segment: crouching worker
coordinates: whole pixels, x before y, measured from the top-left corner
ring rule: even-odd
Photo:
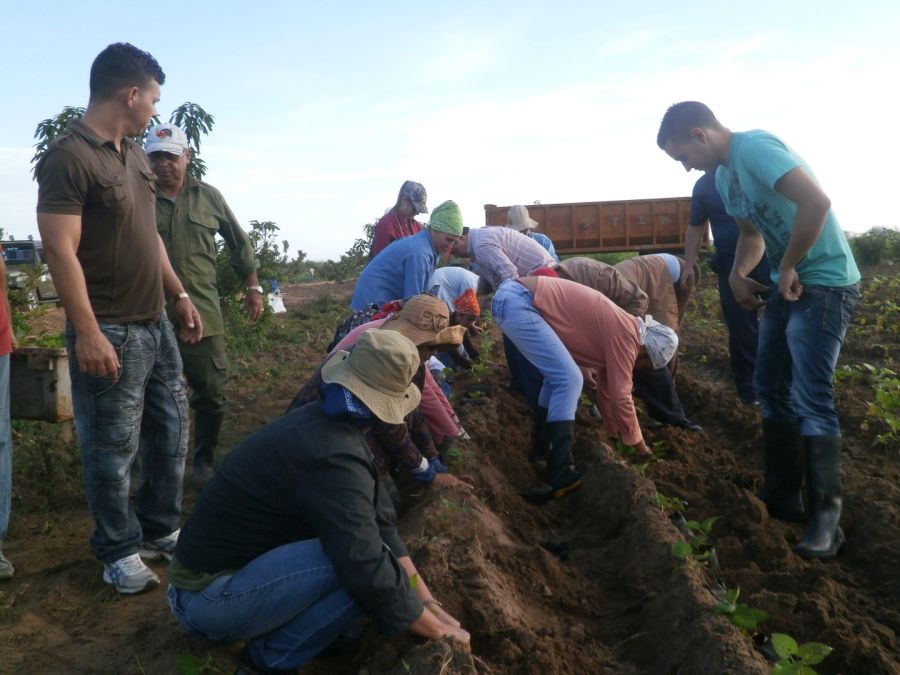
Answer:
[[[169,572],[168,604],[186,631],[220,642],[247,641],[240,659],[258,672],[292,671],[311,659],[358,619],[369,615],[386,635],[406,630],[429,639],[449,636],[468,646],[470,636],[436,601],[413,564],[395,528],[393,506],[378,481],[376,465],[364,439],[364,430],[377,419],[398,424],[419,404],[420,394],[410,382],[420,363],[415,345],[396,331],[370,330],[361,335],[351,355],[339,350],[323,369],[326,396],[275,420],[241,443],[223,462],[200,497],[179,538]]]
[[[519,278],[517,282],[529,295],[532,308],[539,313],[566,351],[566,355],[588,376],[587,384],[595,390],[597,402],[601,409],[607,431],[619,437],[625,445],[634,446],[637,458],[646,458],[652,453],[643,439],[632,398],[633,374],[634,370],[663,368],[676,353],[678,341],[675,331],[657,322],[649,315],[643,318],[632,316],[617,306],[602,293],[572,281],[544,276]],[[539,429],[534,436],[544,439],[544,453],[549,452],[558,437],[551,422],[547,422],[543,435]],[[537,415],[536,424],[540,427],[543,415]],[[553,419],[552,407],[545,419]]]

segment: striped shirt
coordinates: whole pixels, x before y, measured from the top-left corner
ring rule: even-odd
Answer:
[[[534,240],[521,233],[506,227],[493,226],[470,230],[468,237],[468,250],[474,261],[479,275],[485,278],[495,289],[505,281],[527,275],[540,267],[555,266],[556,262],[544,248]]]

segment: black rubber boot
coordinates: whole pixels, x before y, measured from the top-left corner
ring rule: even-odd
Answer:
[[[213,464],[214,452],[218,444],[218,440],[224,416],[195,412],[195,438],[192,477],[192,483],[195,488],[202,489],[213,474]]]
[[[547,483],[535,489],[521,494],[530,503],[542,503],[554,498],[562,496],[576,489],[580,486],[584,473],[575,469],[572,456],[572,448],[574,441],[574,421],[558,421],[545,423],[546,435],[549,441],[549,447],[547,455]]]
[[[550,441],[546,429],[548,409],[539,405],[534,407],[533,414],[532,447],[529,458],[532,463],[536,463],[546,461],[549,451]]]
[[[803,479],[803,439],[800,434],[799,425],[796,421],[769,420],[763,419],[765,478],[764,486],[756,495],[766,503],[769,514],[776,519],[792,522],[801,522],[805,519],[801,490]]]
[[[806,437],[806,472],[808,503],[810,514],[810,520],[803,538],[793,551],[805,558],[833,558],[844,541],[844,534],[839,525],[842,508],[841,457],[841,435],[836,435]]]

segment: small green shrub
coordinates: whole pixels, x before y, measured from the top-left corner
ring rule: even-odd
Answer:
[[[862,234],[851,237],[849,241],[852,251],[857,262],[863,265],[874,265],[884,260],[895,260],[900,259],[900,231],[886,227],[875,227]]]

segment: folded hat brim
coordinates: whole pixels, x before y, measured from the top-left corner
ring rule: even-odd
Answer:
[[[420,346],[430,344],[453,344],[457,345],[462,343],[466,328],[462,326],[449,326],[437,332],[422,329],[407,321],[399,314],[393,316],[380,327],[384,330],[394,330],[401,333],[416,345]]]
[[[321,375],[323,382],[339,384],[350,391],[365,404],[378,419],[391,424],[402,424],[405,417],[417,407],[421,400],[421,394],[417,387],[410,383],[402,395],[393,395],[376,389],[360,377],[353,368],[349,360],[350,352],[338,350],[323,366]]]

